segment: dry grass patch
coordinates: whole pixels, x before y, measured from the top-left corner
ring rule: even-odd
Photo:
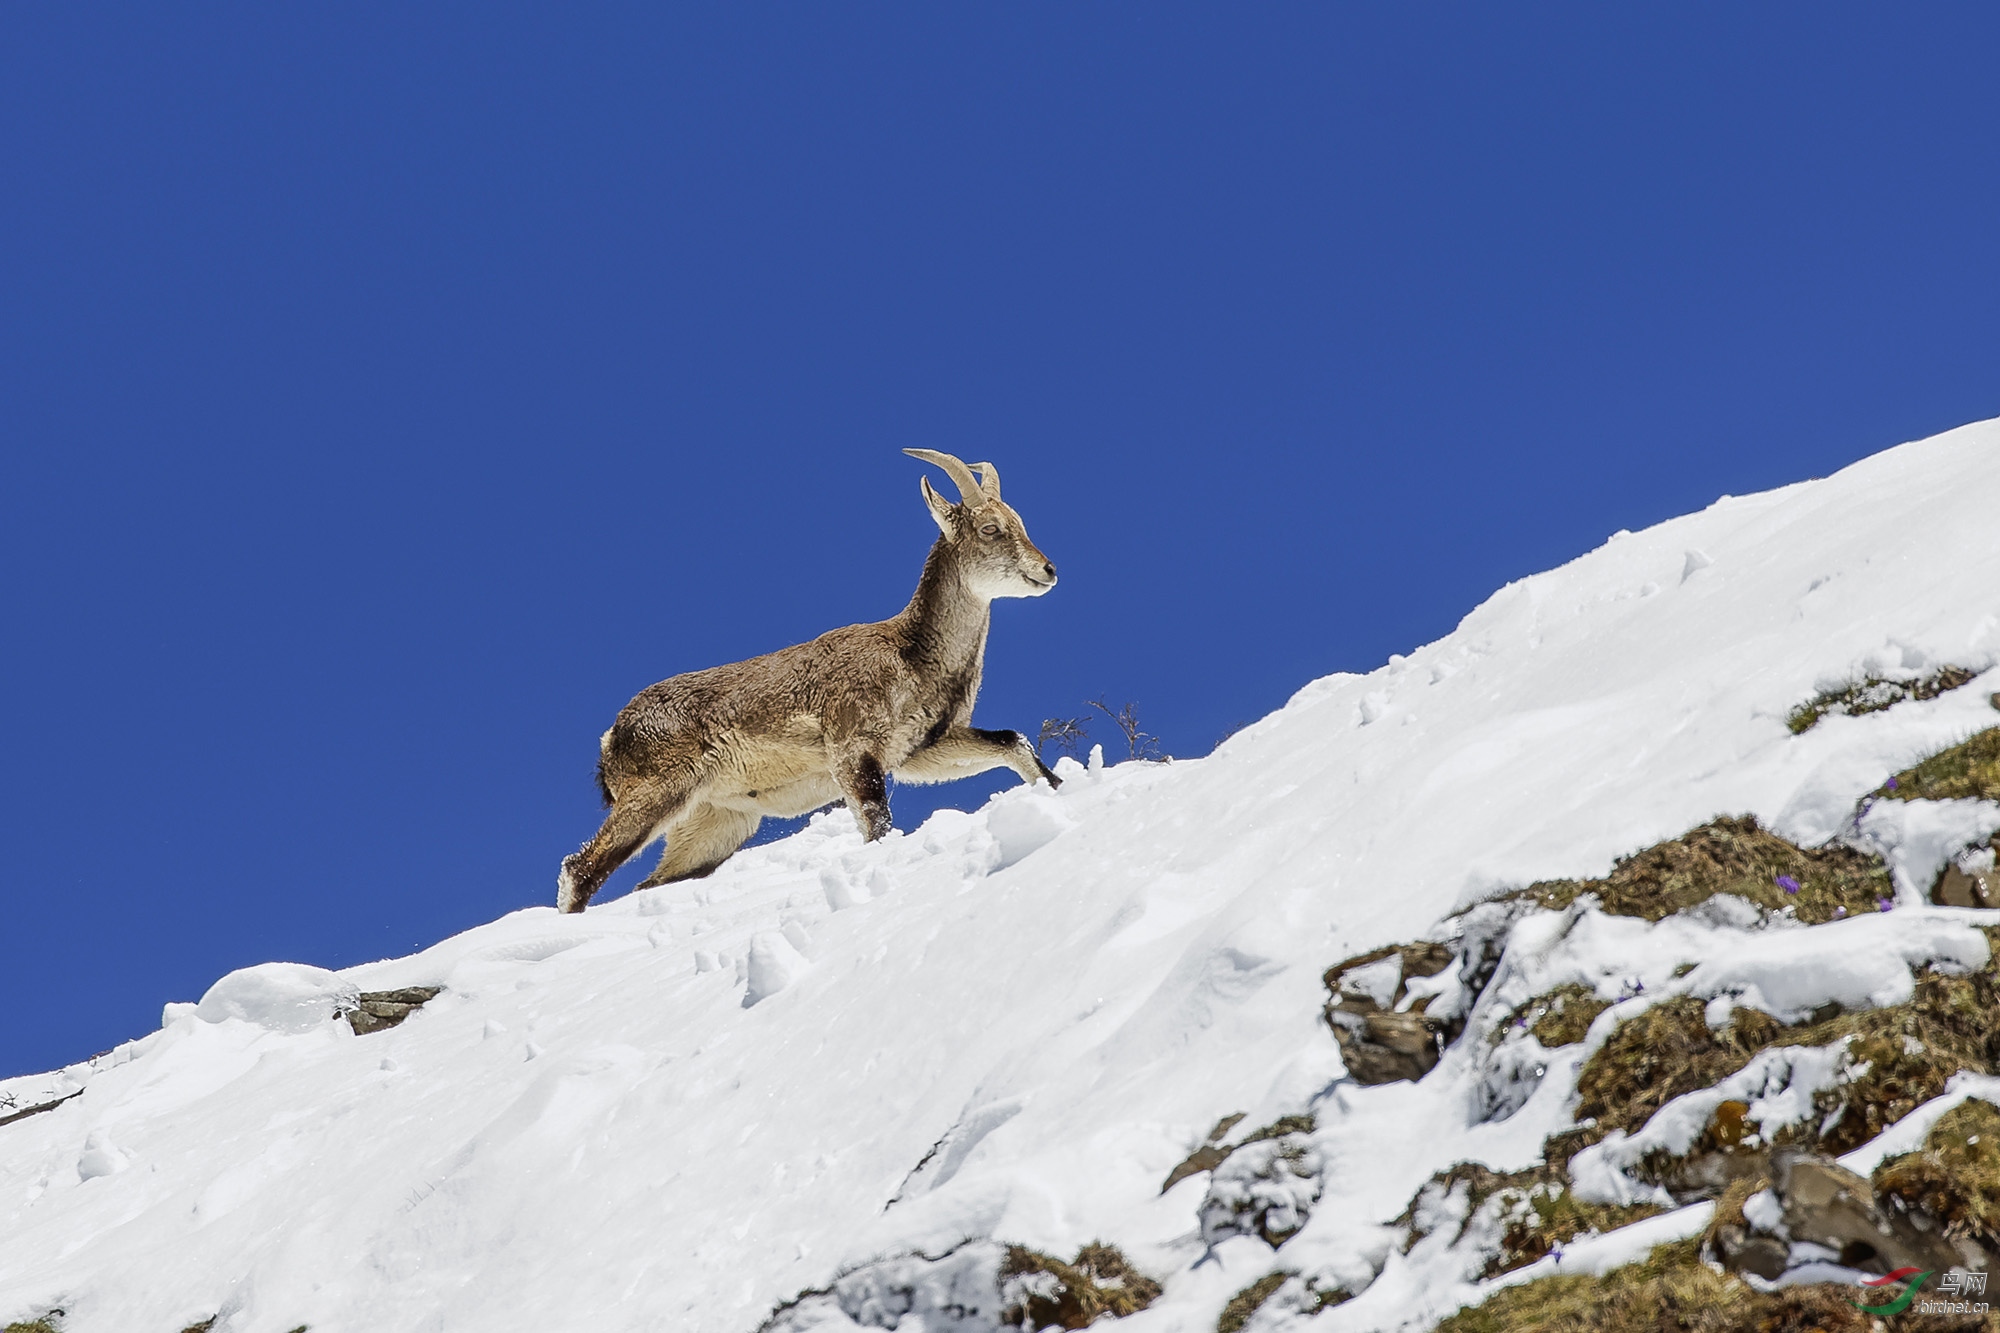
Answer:
[[[1788,728],[1794,735],[1802,734],[1827,715],[1863,715],[1884,710],[1904,701],[1926,701],[1971,682],[1979,673],[1962,667],[1947,665],[1931,675],[1917,680],[1897,681],[1871,677],[1820,694],[1792,709],[1787,719]]]
[[[1746,1216],[1745,1205],[1750,1197],[1771,1187],[1768,1175],[1758,1174],[1739,1178],[1731,1182],[1717,1200],[1703,1239],[1703,1255],[1735,1272],[1748,1272],[1772,1281],[1790,1266],[1790,1245],[1772,1235],[1758,1232]]]
[[[1289,1275],[1282,1272],[1272,1272],[1237,1293],[1225,1304],[1217,1323],[1217,1333],[1239,1333],[1259,1308],[1285,1283]]]
[[[1160,1189],[1160,1194],[1165,1194],[1183,1179],[1196,1174],[1213,1170],[1227,1159],[1231,1149],[1222,1145],[1222,1141],[1246,1113],[1239,1112],[1221,1118],[1207,1136],[1203,1144],[1169,1172]]]
[[[1635,1133],[1659,1109],[1674,1098],[1711,1086],[1743,1068],[1758,1051],[1774,1044],[1787,1029],[1774,1018],[1755,1010],[1738,1008],[1720,1031],[1708,1028],[1704,1001],[1681,995],[1658,1003],[1620,1024],[1607,1041],[1585,1064],[1578,1078],[1578,1120],[1594,1120],[1595,1138],[1615,1128]]]
[[[1849,1059],[1868,1068],[1841,1088],[1822,1094],[1822,1109],[1829,1115],[1842,1111],[1820,1139],[1821,1150],[1838,1156],[1868,1141],[1916,1107],[1942,1094],[1951,1075],[1965,1069],[1991,1075],[2000,1064],[2000,1027],[1995,1021],[2000,999],[1992,960],[1984,971],[1960,978],[1929,973],[1918,980],[1915,997],[1904,1005],[1837,1016],[1829,1022],[1794,1030],[1787,1038],[1795,1045],[1820,1045],[1850,1037]]]
[[[1623,1207],[1583,1202],[1572,1192],[1561,1164],[1546,1164],[1504,1174],[1475,1163],[1461,1163],[1433,1176],[1397,1222],[1409,1232],[1411,1243],[1420,1238],[1416,1225],[1419,1203],[1427,1197],[1441,1200],[1463,1185],[1467,1202],[1460,1234],[1482,1210],[1492,1205],[1501,1227],[1500,1248],[1485,1267],[1484,1276],[1491,1277],[1523,1267],[1580,1238],[1611,1231],[1662,1211],[1650,1203]]]
[[[1872,1182],[1879,1196],[1890,1196],[1939,1221],[1948,1236],[1967,1239],[2000,1254],[2000,1110],[1985,1101],[1971,1098],[1942,1117],[1927,1136],[1923,1149],[1886,1160],[1874,1170]]]
[[[1239,1333],[1256,1313],[1289,1283],[1297,1280],[1298,1286],[1285,1302],[1290,1312],[1309,1317],[1353,1298],[1352,1294],[1340,1287],[1320,1288],[1313,1278],[1298,1279],[1298,1275],[1280,1271],[1266,1275],[1234,1295],[1224,1307],[1218,1319],[1217,1333]]]
[[[1235,1152],[1251,1144],[1292,1134],[1311,1134],[1317,1126],[1312,1115],[1290,1115],[1250,1132],[1234,1145],[1222,1142],[1230,1131],[1246,1117],[1240,1112],[1221,1118],[1211,1131],[1204,1143],[1172,1170],[1163,1182],[1160,1193],[1164,1194],[1183,1179],[1202,1172],[1211,1172],[1220,1166]]]
[[[1053,1325],[1065,1329],[1084,1329],[1101,1317],[1121,1318],[1146,1308],[1162,1293],[1159,1284],[1133,1268],[1119,1250],[1099,1241],[1082,1246],[1074,1260],[1067,1263],[1046,1254],[1019,1246],[1009,1246],[999,1272],[1003,1289],[1009,1295],[1001,1323],[1039,1331]]]
[[[1281,1138],[1293,1134],[1312,1134],[1316,1129],[1316,1118],[1310,1114],[1296,1114],[1283,1117],[1272,1123],[1249,1132],[1234,1148],[1240,1148],[1256,1142]]]
[[[1482,1304],[1459,1311],[1439,1324],[1435,1333],[1653,1333],[1656,1329],[1693,1333],[1734,1333],[1733,1315],[1753,1293],[1736,1278],[1716,1272],[1700,1261],[1697,1242],[1688,1241],[1659,1247],[1645,1260],[1599,1277],[1581,1275],[1544,1278],[1497,1291]]]
[[[1645,1260],[1598,1277],[1582,1275],[1544,1278],[1497,1291],[1482,1304],[1459,1311],[1438,1324],[1434,1333],[1883,1333],[1887,1326],[1855,1307],[1858,1288],[1835,1284],[1801,1285],[1760,1293],[1733,1275],[1717,1271],[1701,1259],[1698,1239],[1658,1246]],[[1972,1333],[1997,1327],[1989,1316],[1932,1316],[1909,1312],[1893,1319],[1895,1333]]]
[[[1711,1242],[1720,1230],[1727,1227],[1735,1227],[1748,1230],[1749,1224],[1744,1212],[1744,1205],[1751,1196],[1769,1187],[1768,1177],[1744,1178],[1733,1182],[1716,1201],[1707,1235]]]
[[[1580,1042],[1597,1016],[1610,1006],[1587,987],[1568,983],[1544,995],[1534,997],[1517,1008],[1503,1025],[1490,1034],[1496,1044],[1514,1030],[1526,1030],[1550,1050]]]
[[[1596,896],[1605,912],[1655,921],[1694,907],[1719,894],[1732,894],[1772,913],[1790,908],[1797,920],[1811,925],[1878,909],[1879,901],[1894,898],[1894,885],[1881,861],[1840,845],[1806,850],[1762,828],[1753,816],[1720,817],[1679,837],[1622,858],[1604,879],[1541,881],[1509,896],[1561,911],[1586,893]]]
[[[1837,1156],[1863,1144],[1921,1104],[1941,1094],[1951,1076],[1963,1070],[1989,1074],[2000,1068],[2000,986],[1991,960],[1984,971],[1961,977],[1928,972],[1917,980],[1914,997],[1903,1005],[1857,1012],[1839,1012],[1820,1021],[1789,1027],[1758,1011],[1738,1008],[1722,1030],[1709,1029],[1702,1000],[1684,996],[1662,1001],[1621,1024],[1578,1074],[1579,1120],[1595,1122],[1545,1149],[1549,1161],[1564,1161],[1614,1128],[1635,1132],[1670,1100],[1714,1085],[1744,1067],[1759,1051],[1776,1046],[1820,1047],[1846,1041],[1852,1074],[1837,1086],[1817,1093],[1814,1121],[1777,1131],[1777,1143],[1810,1140],[1818,1150]],[[1690,1154],[1735,1151],[1747,1136],[1742,1103],[1724,1102]],[[1671,1162],[1649,1163],[1646,1173],[1661,1182],[1673,1176]]]
[[[2000,801],[2000,728],[1990,728],[1899,773],[1874,794],[1878,797],[1902,800],[1984,799]]]
[[[1214,1170],[1208,1191],[1197,1212],[1202,1236],[1210,1245],[1229,1235],[1256,1235],[1274,1249],[1281,1246],[1304,1225],[1320,1195],[1320,1158],[1309,1141],[1316,1124],[1312,1115],[1289,1115],[1253,1131],[1229,1148],[1227,1158]]]
[[[1654,1205],[1613,1206],[1583,1202],[1562,1180],[1543,1180],[1516,1190],[1502,1192],[1504,1230],[1501,1251],[1488,1265],[1488,1274],[1503,1273],[1532,1263],[1579,1239],[1612,1231],[1662,1211]]]

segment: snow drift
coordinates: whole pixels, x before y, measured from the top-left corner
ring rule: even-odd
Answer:
[[[597,1329],[751,1333],[788,1301],[900,1271],[907,1330],[945,1326],[950,1283],[989,1280],[994,1245],[1064,1253],[1103,1238],[1165,1287],[1131,1330],[1211,1329],[1228,1297],[1274,1268],[1339,1274],[1363,1295],[1305,1322],[1328,1330],[1420,1326],[1466,1299],[1472,1281],[1391,1250],[1386,1228],[1433,1172],[1460,1160],[1523,1167],[1567,1116],[1569,1083],[1535,1073],[1510,1116],[1495,1120],[1451,1061],[1420,1081],[1356,1087],[1321,1016],[1325,967],[1376,946],[1420,938],[1454,910],[1539,879],[1603,875],[1617,856],[1739,812],[1805,845],[1850,832],[1859,798],[1900,768],[1992,724],[2000,676],[2000,424],[1984,423],[1888,451],[1826,479],[1722,501],[1501,589],[1449,635],[1365,675],[1326,676],[1201,760],[1064,767],[1061,793],[1021,788],[866,846],[843,811],[733,860],[707,881],[632,894],[573,918],[525,910],[412,955],[335,973],[278,963],[224,977],[198,1005],[170,1005],[161,1030],[86,1064],[0,1085],[21,1106],[80,1096],[0,1128],[0,1323],[62,1308],[66,1333],[171,1333],[212,1318],[214,1333]],[[1613,995],[1625,976],[1776,1007],[1893,1001],[1928,957],[1985,958],[1978,913],[1924,907],[1920,892],[1971,830],[2000,828],[2000,808],[1968,801],[1949,829],[1871,811],[1901,889],[1898,912],[1819,935],[1798,959],[1724,920],[1599,932],[1544,960]],[[1283,1248],[1205,1225],[1206,1175],[1160,1184],[1226,1114],[1257,1126],[1310,1111],[1320,1122],[1282,1201],[1304,1220]],[[1868,676],[1905,677],[1947,663],[1986,673],[1964,689],[1790,734],[1787,712],[1817,691]],[[400,1027],[359,1037],[336,1016],[361,990],[444,988]],[[1607,1256],[1702,1225],[1677,1212],[1596,1243]],[[782,1316],[794,1326],[854,1327],[836,1298],[810,1296]],[[1619,1146],[1593,1160],[1614,1190]]]

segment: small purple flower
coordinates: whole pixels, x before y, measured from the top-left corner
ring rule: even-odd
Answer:
[[[1782,888],[1788,894],[1797,894],[1800,890],[1801,886],[1798,880],[1788,875],[1781,875],[1776,877],[1775,882],[1777,886]]]
[[[1843,906],[1836,906],[1833,913],[1837,917],[1845,917],[1847,909]]]
[[[1893,900],[1886,898],[1878,899],[1878,908],[1880,911],[1887,912],[1893,909]]]
[[[1887,780],[1886,785],[1887,790],[1893,791],[1897,790],[1899,785],[1897,779],[1892,776]]]

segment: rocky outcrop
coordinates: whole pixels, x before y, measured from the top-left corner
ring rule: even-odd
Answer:
[[[1986,845],[1968,849],[1952,859],[1941,870],[1929,895],[1934,903],[1944,906],[1987,909],[2000,907],[2000,858],[2000,834],[1996,834]]]
[[[1458,1036],[1464,1021],[1441,1020],[1427,1015],[1432,996],[1410,997],[1411,981],[1437,976],[1454,962],[1453,949],[1442,943],[1422,942],[1378,949],[1341,962],[1326,973],[1325,980],[1330,995],[1324,1014],[1341,1049],[1350,1076],[1365,1086],[1420,1078],[1437,1064],[1442,1049]]]
[[[397,1026],[441,992],[442,988],[417,986],[379,992],[363,992],[358,995],[354,1007],[345,1011],[344,1015],[357,1037]]]
[[[1878,1194],[1869,1179],[1820,1154],[1781,1150],[1772,1156],[1773,1179],[1764,1188],[1724,1200],[1711,1227],[1708,1241],[1717,1259],[1730,1269],[1773,1280],[1801,1258],[1797,1246],[1817,1247],[1824,1258],[1868,1272],[1887,1273],[1906,1268],[1935,1271],[1959,1268],[1983,1272],[1992,1269],[2000,1257],[1970,1238],[1952,1236],[1936,1217],[1900,1206],[1892,1199]]]

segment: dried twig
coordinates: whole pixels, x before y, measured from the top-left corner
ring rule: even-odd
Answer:
[[[1157,738],[1140,729],[1135,702],[1127,702],[1115,711],[1101,697],[1087,702],[1089,706],[1104,713],[1120,730],[1127,742],[1129,758],[1155,760],[1163,758]]]
[[[1084,717],[1066,718],[1044,718],[1037,744],[1038,753],[1053,740],[1062,753],[1081,760],[1081,747],[1089,739]]]

